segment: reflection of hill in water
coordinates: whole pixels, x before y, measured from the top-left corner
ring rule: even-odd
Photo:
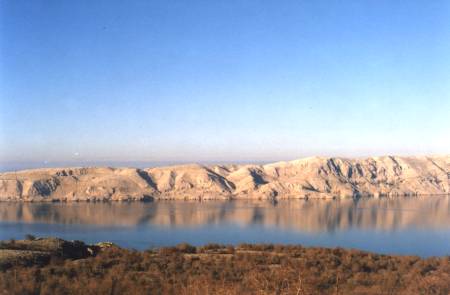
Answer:
[[[341,230],[352,228],[391,230],[408,227],[423,228],[435,228],[450,227],[450,197],[423,197],[425,198],[366,199],[354,200],[350,199],[338,200],[282,201],[275,204],[269,202],[243,201],[222,202],[218,201],[204,202],[165,201],[149,203],[130,202],[126,203],[0,203],[0,221],[36,223],[89,224],[107,226],[131,226],[151,224],[159,226],[182,227],[190,227],[226,223],[233,223],[245,226],[260,224],[264,226],[313,232]]]

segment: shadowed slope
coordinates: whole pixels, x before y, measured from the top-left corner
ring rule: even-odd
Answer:
[[[139,200],[152,198],[163,199],[203,199],[248,198],[266,199],[283,198],[329,198],[340,197],[448,194],[450,190],[449,182],[450,174],[450,157],[400,157],[387,156],[361,159],[329,158],[313,157],[287,162],[281,162],[264,165],[240,165],[218,166],[186,165],[145,169],[123,168],[81,168],[25,170],[15,173],[0,173],[0,200]]]

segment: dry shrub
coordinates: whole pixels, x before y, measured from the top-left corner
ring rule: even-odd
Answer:
[[[29,267],[19,266],[0,272],[0,294],[96,294],[237,294],[441,294],[450,294],[450,257],[422,259],[408,256],[390,256],[373,254],[360,251],[339,249],[309,248],[294,246],[268,245],[242,245],[235,247],[212,244],[199,248],[186,244],[181,244],[175,247],[162,248],[157,251],[140,252],[117,248],[106,249],[97,256],[86,259],[74,260],[52,260],[44,267],[33,266]]]

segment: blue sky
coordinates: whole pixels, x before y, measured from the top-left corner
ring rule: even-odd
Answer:
[[[248,161],[287,160],[311,155],[358,156],[389,154],[449,154],[450,147],[450,1],[182,1],[53,1],[1,0],[0,8],[0,161],[24,162],[65,161]]]

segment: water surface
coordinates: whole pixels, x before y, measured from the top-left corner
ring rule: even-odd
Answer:
[[[173,245],[183,242],[199,245],[213,242],[227,244],[252,243],[269,243],[302,244],[306,246],[316,246],[356,248],[380,253],[411,254],[423,256],[450,255],[450,197],[427,197],[382,199],[309,200],[281,201],[274,203],[263,201],[216,201],[200,202],[172,201],[113,203],[0,203],[0,239],[23,238],[26,233],[38,236],[57,236],[69,240],[77,239],[92,243],[102,241],[111,241],[125,247],[144,249],[151,247]]]

